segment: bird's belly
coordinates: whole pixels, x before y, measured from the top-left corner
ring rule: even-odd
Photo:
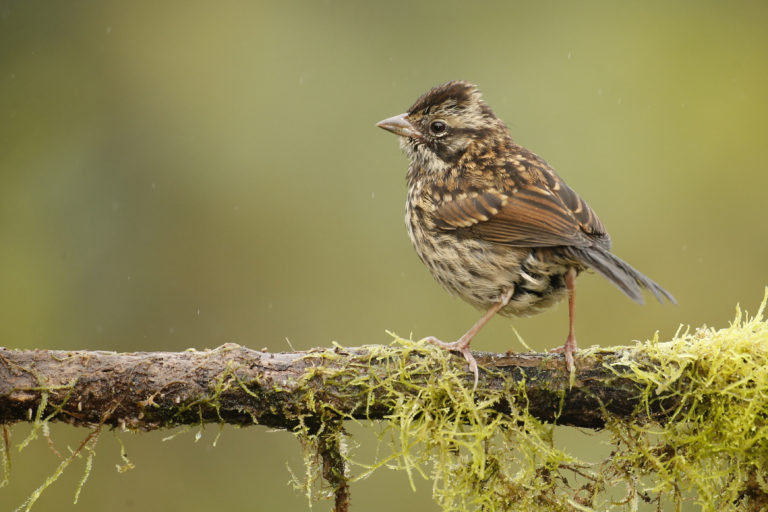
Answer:
[[[418,226],[410,225],[409,232],[414,246],[420,258],[438,282],[452,294],[483,310],[500,301],[502,296],[512,288],[513,293],[509,302],[499,313],[506,316],[525,316],[538,313],[568,296],[564,278],[568,265],[558,261],[547,250],[504,246],[480,240],[457,237],[454,233],[427,232]]]

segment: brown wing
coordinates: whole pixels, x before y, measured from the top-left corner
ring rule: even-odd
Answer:
[[[570,246],[588,246],[597,245],[609,249],[610,239],[596,215],[582,199],[553,173],[554,185],[549,185],[549,175],[545,180],[502,192],[492,189],[470,195],[463,195],[452,198],[445,198],[435,211],[438,226],[444,229],[466,230],[476,237],[504,245],[527,247]]]
[[[573,215],[581,230],[588,235],[592,240],[605,249],[610,249],[610,238],[606,230],[596,214],[583,199],[560,178],[547,164],[542,161],[543,166],[541,168],[543,178],[549,188]]]

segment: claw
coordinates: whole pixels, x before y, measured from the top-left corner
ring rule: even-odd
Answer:
[[[461,351],[462,354],[468,363],[469,369],[473,372],[474,376],[474,381],[472,391],[474,392],[477,387],[479,379],[479,371],[476,359],[474,357],[471,353],[468,346],[466,349]]]
[[[462,354],[469,366],[469,368],[474,374],[474,382],[473,391],[476,390],[479,380],[479,371],[476,359],[475,359],[470,350],[470,346],[471,338],[467,339],[465,335],[456,342],[448,343],[440,340],[433,336],[429,336],[423,340],[446,350],[452,351],[456,351]]]
[[[573,355],[578,349],[576,345],[575,339],[571,340],[570,341],[570,337],[563,346],[552,349],[548,352],[553,353],[563,353],[566,361],[567,368],[569,372],[574,370],[575,366]]]

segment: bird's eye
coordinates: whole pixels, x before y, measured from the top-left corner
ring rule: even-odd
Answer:
[[[430,131],[432,134],[437,136],[442,135],[446,132],[447,128],[447,124],[443,121],[439,120],[435,120],[430,125]]]

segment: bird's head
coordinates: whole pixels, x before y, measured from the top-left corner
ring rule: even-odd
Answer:
[[[473,143],[479,140],[481,144],[493,141],[508,134],[506,127],[483,100],[481,94],[476,85],[463,81],[451,81],[433,88],[417,99],[407,112],[381,121],[376,125],[400,136],[401,147],[412,162],[427,169],[438,171],[457,162]]]

